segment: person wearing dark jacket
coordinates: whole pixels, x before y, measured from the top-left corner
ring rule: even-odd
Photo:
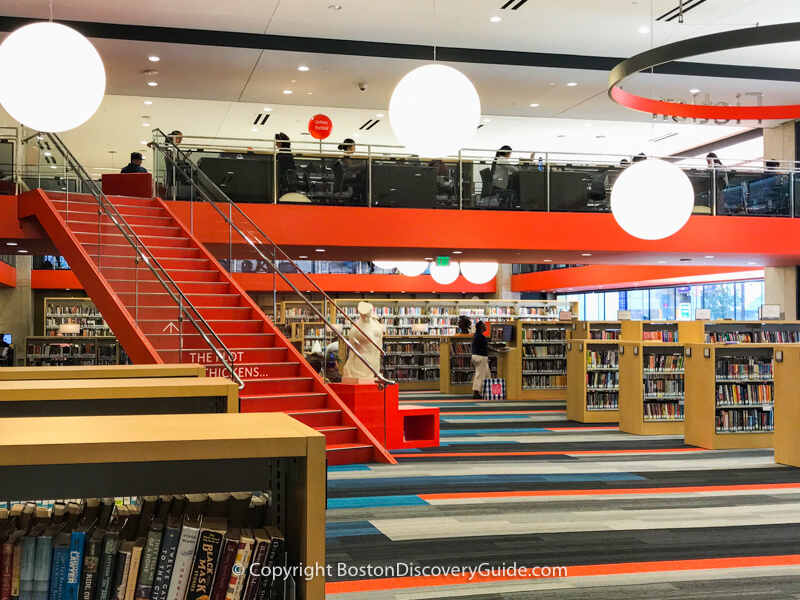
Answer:
[[[478,399],[482,398],[483,383],[485,379],[491,377],[488,360],[488,341],[484,333],[486,329],[485,323],[480,320],[476,322],[475,331],[472,342],[472,352],[471,361],[472,365],[475,369],[475,374],[472,387],[473,391],[473,398]]]
[[[130,156],[130,163],[120,171],[124,174],[135,173],[147,173],[148,171],[142,166],[143,158],[142,154],[138,152],[132,152]]]

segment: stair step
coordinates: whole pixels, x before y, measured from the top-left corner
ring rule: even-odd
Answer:
[[[288,415],[313,428],[328,426],[342,425],[342,410],[334,409],[316,410],[310,409],[308,410],[289,410],[285,411]]]
[[[374,462],[374,454],[372,446],[357,444],[335,444],[326,446],[327,456],[327,462],[329,466],[352,464],[361,464]]]
[[[166,363],[173,364],[177,363],[200,364],[210,367],[223,367],[210,349],[207,347],[202,349],[185,349],[181,352],[176,349],[159,349],[158,353]],[[253,348],[232,350],[236,356],[235,367],[247,364],[256,364],[280,362],[286,359],[288,350],[282,347],[272,348]]]
[[[132,309],[136,306],[143,307],[177,307],[177,304],[167,292],[163,291],[146,294],[136,294],[133,292],[117,292],[117,295],[124,304]],[[201,307],[227,307],[238,308],[242,300],[241,296],[234,294],[210,294],[205,296],[191,295],[187,295],[192,305],[203,315]],[[146,315],[139,315],[143,317]]]
[[[200,249],[193,247],[166,247],[155,244],[149,244],[148,249],[159,261],[163,258],[179,258],[177,259],[192,258],[197,259],[204,258]],[[132,257],[136,255],[134,247],[123,238],[120,238],[122,241],[104,239],[99,246],[99,251],[103,257],[106,255],[117,257],[131,256]],[[96,257],[98,252],[98,245],[96,241],[92,242],[83,241],[79,239],[83,247],[92,258]]]
[[[207,349],[208,344],[201,335],[192,330],[193,326],[184,323],[184,332],[182,336],[176,333],[171,334],[167,333],[147,334],[148,341],[158,350],[182,348],[188,350]],[[216,334],[222,342],[230,351],[235,352],[243,348],[270,348],[275,347],[275,335],[271,333],[260,333],[256,334],[248,333],[243,334],[235,333],[221,333]],[[213,340],[212,336],[208,335],[209,339]],[[248,360],[247,362],[256,362]]]
[[[158,281],[148,267],[147,271],[141,271],[139,280],[125,280],[107,279],[113,290],[119,294],[132,293],[145,294],[156,293],[164,289],[162,283]],[[224,294],[230,290],[230,282],[212,282],[205,281],[189,282],[176,282],[178,288],[185,296],[213,294]],[[163,273],[159,273],[165,281],[168,281]]]
[[[114,266],[110,265],[104,256],[101,264],[102,274],[110,281],[135,281],[138,274],[139,282],[152,281],[154,276],[148,266],[141,260],[137,266],[132,256],[128,261],[128,265]],[[222,274],[218,270],[206,269],[168,269],[160,259],[158,263],[161,267],[180,287],[184,283],[197,283],[201,282],[214,283],[221,283],[220,278]],[[157,271],[161,272],[157,267]]]
[[[246,387],[242,394],[248,396],[266,396],[278,394],[306,393],[314,391],[316,379],[306,374],[303,376],[294,375],[296,376],[287,378],[277,377],[273,377],[246,382]]]
[[[296,362],[252,363],[247,363],[235,362],[235,368],[237,373],[244,382],[245,386],[265,378],[289,378],[297,376],[300,371],[300,363]],[[210,364],[206,366],[206,372],[208,377],[217,377],[226,376],[223,372],[225,368],[219,365]]]
[[[264,331],[264,322],[260,320],[215,320],[206,318],[200,314],[211,329],[218,334],[256,334],[269,333]],[[159,317],[161,318],[140,319],[136,322],[146,335],[165,333],[174,329],[168,325],[176,322],[178,312],[177,307],[163,312],[159,315],[153,314],[148,309],[146,317]],[[184,334],[193,332],[194,328],[189,321],[184,321],[183,328]]]
[[[138,224],[134,224],[126,219],[125,220],[137,235],[181,237],[183,232],[180,227],[177,227],[172,219],[168,217],[150,217],[166,219],[164,223]],[[99,226],[96,220],[92,221],[70,218],[68,224],[71,230],[76,233],[81,232],[97,234],[99,227],[102,235],[118,233],[120,230],[119,226],[111,222],[109,217],[103,217],[102,222]]]
[[[249,395],[246,384],[240,395],[242,412],[278,412],[289,411],[293,413],[300,410],[325,410],[328,406],[326,393],[303,392],[267,395]]]
[[[150,235],[141,235],[137,234],[141,242],[147,247],[162,247],[189,248],[193,241],[188,238],[181,237]],[[122,245],[123,243],[130,245],[124,235],[118,229],[116,233],[103,233],[100,240],[103,245]],[[75,235],[82,244],[97,244],[98,236],[96,232],[75,232]]]
[[[326,446],[330,447],[338,445],[351,444],[356,445],[358,442],[358,430],[356,427],[344,426],[331,426],[318,428],[317,431],[324,434],[326,438]]]

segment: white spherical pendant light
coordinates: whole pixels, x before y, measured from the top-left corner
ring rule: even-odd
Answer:
[[[500,266],[496,262],[476,263],[462,262],[460,265],[461,272],[468,281],[474,284],[482,284],[487,283],[495,277]]]
[[[386,270],[392,270],[396,268],[397,264],[396,262],[384,261],[373,261],[373,264],[378,268]]]
[[[11,33],[0,45],[0,64],[2,68],[4,84],[0,86],[0,103],[13,118],[31,129],[46,132],[62,132],[75,128],[89,119],[99,107],[105,91],[106,79],[103,63],[94,46],[82,35],[73,29],[57,23],[41,22],[25,26]]]
[[[429,263],[424,261],[405,261],[396,263],[396,267],[400,272],[402,274],[409,277],[415,277],[421,275],[428,267]]]
[[[456,69],[440,64],[431,64],[416,69],[407,74],[397,85],[392,95],[389,108],[389,115],[392,128],[399,141],[412,153],[428,158],[436,158],[457,154],[458,150],[469,146],[479,124],[481,112],[480,100],[475,88],[469,79]]]
[[[430,274],[435,282],[441,285],[448,285],[456,281],[460,273],[459,263],[455,262],[451,262],[448,266],[440,266],[432,263],[430,269]]]
[[[614,184],[611,199],[611,210],[618,224],[629,234],[640,239],[653,240],[666,238],[676,233],[685,225],[692,213],[694,202],[694,192],[691,182],[683,171],[673,164],[657,159],[647,159],[633,164],[621,173]]]

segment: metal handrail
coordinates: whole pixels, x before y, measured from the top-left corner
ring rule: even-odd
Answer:
[[[163,267],[145,244],[140,239],[116,208],[94,182],[76,158],[56,134],[52,133],[46,133],[55,148],[70,164],[73,171],[87,187],[99,206],[117,227],[137,254],[137,261],[141,258],[162,286],[178,305],[179,312],[189,320],[223,365],[230,373],[232,378],[237,384],[240,390],[244,388],[244,382],[236,373],[233,365],[229,363],[200,327],[192,312],[197,318],[208,330],[213,338],[231,359],[231,363],[235,363],[235,355],[221,340]],[[155,267],[159,269],[174,288],[177,294],[169,287]],[[98,253],[100,240],[98,236]],[[148,252],[146,256],[142,250]]]
[[[175,156],[155,140],[150,146],[157,150],[172,166],[176,171],[182,173],[201,199],[211,205],[228,224],[231,229],[236,231],[256,252],[284,281],[309,307],[322,322],[364,363],[381,383],[387,385],[395,385],[395,381],[386,378],[361,355],[343,334],[336,329],[334,324],[298,289],[284,273],[280,271],[274,261],[261,250],[248,235],[243,232],[217,205],[197,183],[193,177],[188,177],[175,157],[180,156],[184,165],[190,165],[209,188],[220,198],[239,213],[273,247],[273,251],[278,250],[292,266],[332,304],[379,352],[384,357],[386,352],[350,318],[296,263],[233,202],[211,180],[207,178],[178,146],[159,129],[155,129],[153,134],[160,135],[174,152]],[[262,244],[261,240],[255,238],[255,242]]]

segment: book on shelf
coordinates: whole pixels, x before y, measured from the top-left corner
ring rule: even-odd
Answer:
[[[603,392],[587,391],[586,404],[587,410],[618,410],[619,392],[615,391]]]
[[[594,350],[589,350],[587,353],[587,368],[591,369],[604,368],[619,368],[619,354],[617,350],[604,350],[600,351]]]
[[[768,433],[774,431],[774,411],[770,410],[762,410],[749,408],[742,410],[717,410],[715,418],[716,433]]]
[[[717,395],[716,402],[717,406],[737,406],[772,405],[774,402],[773,391],[773,383],[759,383],[738,384],[732,383],[717,383],[716,389]]]
[[[772,358],[742,357],[718,357],[716,363],[716,375],[718,379],[727,379],[731,380],[744,379],[754,379],[763,380],[772,378],[773,371]]]
[[[649,402],[645,401],[643,408],[644,416],[644,420],[662,420],[666,421],[673,420],[684,420],[684,405],[678,401],[666,402]]]
[[[706,343],[729,343],[733,342],[740,343],[796,343],[800,342],[800,331],[785,331],[779,330],[777,331],[712,331],[706,332]]]
[[[678,332],[670,330],[664,330],[660,331],[642,331],[642,341],[655,341],[669,343],[678,343]]]
[[[648,372],[682,372],[684,369],[684,358],[683,354],[648,354],[643,359],[644,370]]]
[[[595,371],[587,373],[587,388],[595,388],[618,389],[619,383],[619,375],[618,371]]]

